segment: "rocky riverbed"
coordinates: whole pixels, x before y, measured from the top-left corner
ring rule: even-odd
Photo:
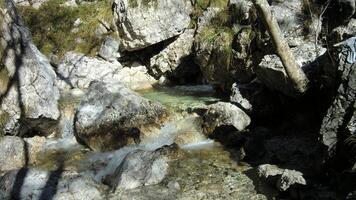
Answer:
[[[324,0],[74,0],[0,0],[0,199],[52,200],[115,199],[202,199],[355,199],[356,192],[356,24],[356,0],[329,1]]]

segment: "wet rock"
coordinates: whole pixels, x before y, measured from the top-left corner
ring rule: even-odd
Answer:
[[[110,185],[117,189],[122,189],[126,190],[129,189],[133,189],[142,186],[154,185],[159,183],[165,178],[168,173],[169,165],[169,153],[170,149],[166,147],[162,147],[164,148],[153,151],[136,150],[128,154],[120,165],[116,168],[115,173],[108,176],[107,179],[109,179]]]
[[[116,22],[122,41],[123,47],[127,50],[131,51],[141,49],[168,39],[181,34],[189,25],[190,21],[190,14],[192,10],[191,2],[188,0],[181,0],[175,1],[163,0],[149,1],[137,0],[133,1],[125,0],[115,0],[113,5]]]
[[[203,127],[204,126],[206,133],[210,134],[211,133],[217,128],[223,126],[231,126],[235,128],[236,130],[241,131],[245,130],[246,127],[250,124],[251,120],[249,116],[246,113],[236,106],[230,103],[220,102],[216,103],[209,106],[207,111],[204,115],[203,117],[204,123]]]
[[[0,88],[1,96],[1,108],[10,116],[8,121],[3,128],[3,132],[13,135],[20,133],[22,135],[26,133],[28,129],[34,129],[39,132],[48,134],[52,132],[52,129],[59,117],[58,102],[59,96],[59,92],[55,83],[56,75],[47,58],[36,48],[32,42],[30,33],[23,23],[22,19],[18,14],[12,1],[6,0],[4,9],[5,13],[1,26],[1,46],[0,50],[3,57],[2,61],[5,66],[1,71],[3,75]]]
[[[136,93],[128,89],[121,84],[112,85],[101,82],[92,82],[88,91],[81,103],[76,114],[76,135],[79,140],[83,142],[91,148],[97,150],[110,150],[120,148],[128,143],[129,138],[138,138],[140,134],[140,127],[158,122],[159,119],[163,117],[165,110],[160,104],[152,102],[143,98]]]
[[[158,78],[167,73],[176,77],[181,77],[190,76],[195,74],[199,72],[199,68],[192,64],[187,62],[192,51],[195,30],[189,29],[184,31],[184,33],[180,35],[177,39],[170,44],[162,51],[158,54],[154,56],[150,59],[150,69],[157,79]]]
[[[259,80],[269,88],[273,90],[279,91],[288,96],[297,96],[296,92],[289,78],[288,77],[280,59],[277,55],[266,55],[261,62],[257,68],[256,73]],[[321,54],[325,53],[326,49],[319,47],[315,50],[315,44],[311,43],[306,43],[292,49],[293,53],[295,57],[297,64],[304,69],[306,68],[308,64],[315,60]]]
[[[13,199],[49,199],[58,200],[62,199],[75,200],[95,200],[104,198],[103,192],[105,188],[94,182],[91,178],[72,172],[64,172],[60,167],[55,171],[43,171],[32,169],[23,169],[10,171],[0,178],[0,199],[8,200]]]
[[[4,171],[16,169],[23,167],[28,161],[28,151],[26,148],[25,143],[21,138],[12,136],[5,136],[1,138],[0,139],[0,171]]]
[[[62,90],[71,88],[88,89],[90,82],[95,81],[102,81],[109,84],[115,84],[119,82],[130,88],[136,90],[152,88],[150,87],[157,82],[153,77],[149,76],[146,69],[143,65],[135,64],[129,67],[124,67],[118,62],[108,62],[104,60],[92,57],[88,57],[83,54],[70,52],[65,55],[63,62],[58,66],[57,72],[59,75],[58,85]]]
[[[304,185],[306,185],[306,182],[304,178],[302,173],[294,170],[284,169],[279,168],[279,167],[274,165],[264,164],[265,165],[260,165],[258,168],[258,172],[259,176],[268,179],[268,178],[278,176],[276,184],[277,188],[281,191],[285,191],[295,184]]]
[[[106,37],[100,48],[99,53],[98,53],[100,57],[101,57],[108,61],[113,62],[115,61],[119,50],[119,44],[114,38],[110,37]]]

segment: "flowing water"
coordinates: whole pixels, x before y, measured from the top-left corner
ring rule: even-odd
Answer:
[[[210,86],[185,86],[179,87],[155,89],[138,92],[143,96],[153,101],[158,101],[170,110],[171,116],[160,128],[150,130],[149,134],[142,136],[140,144],[128,146],[112,152],[90,152],[76,142],[73,129],[74,113],[81,96],[71,94],[63,98],[61,102],[62,118],[60,122],[60,133],[45,143],[43,152],[57,152],[43,157],[40,168],[54,169],[57,165],[59,156],[65,164],[65,168],[89,174],[99,183],[107,175],[113,173],[128,153],[138,149],[153,151],[163,146],[177,143],[187,156],[170,164],[171,172],[163,182],[155,186],[150,186],[128,191],[122,191],[115,194],[122,199],[265,199],[264,195],[257,194],[253,181],[247,172],[251,169],[246,165],[240,165],[238,160],[219,144],[205,137],[202,132],[200,117],[187,111],[197,108],[203,108],[207,105],[219,100]]]

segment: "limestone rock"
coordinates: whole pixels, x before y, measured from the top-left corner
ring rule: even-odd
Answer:
[[[100,82],[92,82],[88,91],[81,103],[77,111],[76,116],[77,121],[75,125],[77,137],[83,142],[91,148],[97,150],[110,150],[120,148],[128,143],[129,138],[138,139],[140,132],[140,127],[154,123],[162,117],[164,116],[165,110],[160,104],[149,101],[143,98],[120,84],[111,85]]]
[[[16,169],[23,167],[28,161],[28,150],[27,152],[25,148],[26,148],[25,143],[21,138],[13,136],[6,136],[1,138],[0,139],[0,171],[4,171]]]
[[[131,51],[141,49],[168,39],[181,34],[190,24],[190,14],[192,10],[191,1],[187,0],[178,0],[174,1],[168,0],[156,0],[152,1],[136,0],[115,0],[113,7],[117,25],[122,41],[123,47],[127,50]]]
[[[154,56],[150,59],[150,68],[153,74],[158,78],[167,73],[176,77],[182,77],[192,75],[198,72],[200,70],[194,65],[192,65],[186,61],[189,57],[192,52],[194,37],[195,30],[189,29],[182,34],[174,41],[170,44],[162,51],[158,54]]]
[[[160,183],[165,177],[168,173],[169,163],[169,158],[167,154],[169,152],[165,152],[165,148],[154,151],[150,151],[138,150],[132,152],[127,155],[120,166],[118,166],[114,174],[109,176],[111,183],[115,188],[120,189],[133,189],[142,186],[152,185]]]
[[[59,91],[55,83],[56,75],[48,60],[35,46],[32,42],[30,33],[24,25],[22,20],[16,10],[15,6],[11,0],[5,0],[6,7],[1,30],[1,52],[4,56],[3,61],[5,68],[0,70],[4,75],[0,89],[2,102],[1,107],[9,116],[9,120],[3,128],[3,132],[14,135],[18,133],[21,125],[21,133],[26,133],[26,129],[35,129],[40,132],[51,133],[51,129],[58,118],[60,114],[58,108]]]
[[[92,57],[88,57],[82,54],[72,52],[68,52],[65,56],[63,61],[58,67],[57,72],[59,75],[60,80],[58,80],[58,84],[61,89],[77,88],[82,89],[88,89],[90,82],[95,81],[102,81],[109,84],[115,84],[119,82],[130,88],[130,89],[137,90],[150,88],[151,86],[157,82],[153,77],[149,76],[146,69],[143,65],[135,64],[130,67],[124,67],[118,62],[110,62],[100,59]]]
[[[89,177],[71,172],[65,172],[60,167],[55,171],[44,171],[32,169],[23,169],[10,171],[0,178],[0,199],[8,200],[13,199],[43,199],[64,200],[62,199],[71,200],[95,200],[104,198],[103,192],[104,188],[96,183]],[[18,177],[22,178],[20,182]],[[15,185],[20,184],[22,185]]]
[[[108,61],[113,62],[115,61],[119,50],[119,44],[115,39],[111,37],[107,37],[102,44],[99,51],[98,55]]]
[[[291,187],[293,185],[298,184],[302,185],[306,185],[306,182],[304,178],[302,173],[294,170],[284,169],[279,168],[279,167],[274,165],[264,164],[265,165],[260,165],[258,168],[258,173],[260,177],[268,178],[276,176],[278,176],[277,182],[276,184],[277,188],[281,191],[285,191]]]
[[[238,84],[234,83],[231,89],[230,101],[234,103],[236,103],[240,105],[245,109],[248,110],[252,110],[252,106],[248,99],[245,98],[240,91]]]
[[[209,106],[207,111],[204,115],[203,118],[204,122],[204,126],[207,131],[207,133],[210,133],[214,131],[216,127],[225,126],[232,126],[238,130],[239,131],[243,131],[250,124],[251,120],[249,116],[246,113],[236,106],[230,103],[220,102],[216,103]]]

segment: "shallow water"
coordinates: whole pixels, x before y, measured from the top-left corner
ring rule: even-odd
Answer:
[[[244,173],[250,169],[248,165],[240,165],[236,159],[218,143],[205,137],[202,132],[202,122],[199,116],[187,113],[182,116],[182,111],[197,108],[202,108],[209,104],[219,100],[211,87],[205,86],[188,86],[148,90],[139,92],[143,96],[153,101],[158,101],[169,109],[171,114],[170,118],[159,128],[147,130],[141,138],[141,144],[128,146],[112,152],[91,152],[75,142],[73,126],[74,112],[80,101],[80,95],[71,94],[62,98],[61,107],[62,116],[59,133],[54,138],[47,140],[44,146],[45,151],[51,153],[44,155],[41,164],[37,167],[54,170],[58,165],[58,160],[64,163],[66,170],[72,170],[91,175],[98,183],[107,175],[113,173],[128,153],[138,149],[153,151],[163,146],[175,143],[185,152],[186,156],[170,164],[171,172],[161,184],[128,191],[122,191],[116,195],[122,199],[127,195],[127,199],[149,199],[150,192],[156,195],[157,191],[163,191],[157,195],[163,199],[265,199],[264,195],[257,194],[252,179]],[[170,188],[171,184],[178,186],[179,190]]]
[[[178,112],[185,111],[191,108],[200,108],[220,100],[211,86],[207,85],[195,85],[193,86],[181,86],[156,88],[148,90],[138,91],[142,96],[153,101],[161,102],[160,103],[173,111]]]

